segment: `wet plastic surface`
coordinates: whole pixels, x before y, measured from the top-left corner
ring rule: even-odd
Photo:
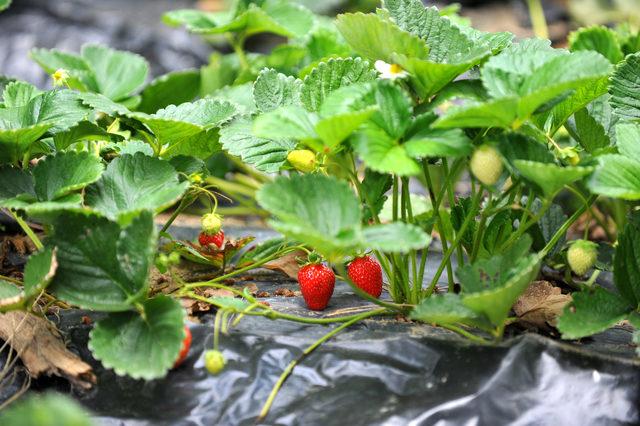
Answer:
[[[389,319],[368,320],[345,330],[312,353],[296,368],[279,393],[269,415],[262,424],[273,425],[515,425],[623,425],[640,424],[640,362],[635,358],[629,329],[617,328],[578,343],[561,342],[533,334],[524,334],[494,346],[477,346],[443,329]],[[308,345],[330,330],[329,326],[307,325],[258,317],[246,317],[219,343],[228,364],[219,376],[210,376],[204,368],[202,353],[213,346],[213,315],[202,316],[203,324],[190,324],[193,336],[192,348],[185,363],[162,380],[145,382],[117,376],[94,361],[86,345],[90,327],[81,319],[87,312],[69,311],[60,315],[59,326],[69,341],[69,347],[94,366],[99,384],[89,393],[70,393],[94,413],[99,424],[113,426],[172,425],[252,425],[274,384],[289,362],[299,356]],[[346,308],[369,305],[352,294],[347,284],[339,283],[328,309],[322,313],[306,311],[301,297],[270,297],[264,299],[279,311],[302,316],[333,315]],[[272,295],[278,286],[296,290],[296,283],[277,274],[260,271],[249,281]],[[63,380],[39,380],[34,387],[38,390],[54,389],[69,393],[68,385]],[[271,236],[270,232],[249,229],[241,232],[255,234],[261,239]],[[190,233],[173,228],[174,234]]]
[[[560,343],[537,335],[527,334],[496,346],[484,347],[471,344],[444,330],[419,324],[403,323],[390,319],[367,321],[344,331],[311,354],[295,370],[280,392],[264,424],[275,425],[498,425],[511,424],[604,425],[637,424],[640,420],[640,364],[632,359],[634,349],[629,345],[630,333],[622,329],[614,330],[583,346]],[[287,364],[330,328],[251,317],[243,319],[235,329],[221,339],[221,348],[227,361],[226,369],[218,376],[210,376],[203,367],[202,352],[212,345],[212,317],[208,316],[203,324],[192,324],[193,346],[185,364],[163,379],[146,383],[118,377],[94,363],[100,384],[93,392],[75,396],[106,425],[252,425],[273,385]],[[89,328],[81,323],[81,313],[75,312],[64,316],[60,325],[85,359],[91,359],[85,344]],[[302,315],[306,313],[299,298],[276,298],[266,299],[277,309]],[[336,289],[341,296],[332,301],[331,310],[359,303],[343,284]]]

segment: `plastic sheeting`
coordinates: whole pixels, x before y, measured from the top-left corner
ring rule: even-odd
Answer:
[[[483,346],[473,344],[448,331],[427,325],[385,318],[368,320],[344,330],[308,356],[293,372],[280,391],[263,425],[391,425],[611,425],[640,424],[640,361],[635,356],[630,329],[618,327],[580,342],[562,342],[531,333],[509,338],[499,345]],[[307,346],[330,330],[330,326],[308,325],[259,317],[246,317],[227,335],[221,336],[220,347],[228,363],[219,376],[209,376],[204,367],[202,353],[213,346],[213,315],[202,316],[202,324],[190,324],[193,336],[192,348],[184,364],[160,380],[145,382],[117,376],[94,360],[86,345],[90,328],[82,316],[101,317],[97,314],[77,310],[63,312],[55,321],[67,339],[69,348],[92,364],[98,377],[98,385],[86,394],[72,391],[63,379],[41,379],[32,384],[35,390],[56,390],[71,394],[95,414],[98,424],[113,426],[253,425],[273,385],[290,361],[298,357]],[[344,309],[370,305],[353,294],[346,284],[338,283],[328,309],[321,313],[307,311],[301,297],[268,297],[263,299],[279,311],[301,316],[329,316]],[[280,286],[297,291],[297,284],[279,274],[257,270],[247,282],[272,295]],[[254,228],[230,229],[228,235],[256,235],[260,241],[273,236],[273,232]],[[191,238],[198,230],[173,226],[172,231],[177,238]],[[507,330],[513,337],[520,331],[512,327]]]
[[[374,319],[352,326],[321,346],[298,366],[282,388],[264,424],[273,425],[568,425],[615,425],[640,423],[640,363],[634,360],[629,331],[619,328],[585,341],[582,345],[559,342],[533,334],[525,334],[495,346],[481,346],[472,344],[449,332],[423,324],[400,322],[393,319]],[[193,345],[186,362],[162,380],[144,382],[116,376],[93,361],[100,384],[89,394],[75,396],[95,414],[102,425],[252,425],[276,380],[290,361],[299,356],[306,347],[329,330],[329,326],[306,325],[257,317],[246,317],[219,343],[228,364],[219,376],[210,376],[204,368],[202,352],[212,346],[212,317],[207,315],[203,324],[192,324]],[[85,345],[90,327],[82,324],[82,311],[63,315],[60,325],[84,359],[92,359]],[[319,315],[307,312],[300,297],[275,297],[266,299],[275,309],[299,315]],[[344,307],[364,304],[342,283],[336,287],[336,296],[325,315]],[[282,283],[256,282],[259,288],[270,292]]]

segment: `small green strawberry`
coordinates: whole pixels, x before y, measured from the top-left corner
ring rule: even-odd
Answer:
[[[595,265],[597,258],[597,244],[587,240],[574,240],[571,244],[567,252],[567,257],[568,263],[571,269],[576,275],[581,276],[585,274],[590,269]]]
[[[313,172],[316,167],[316,154],[312,151],[304,149],[305,150],[293,150],[287,155],[287,159],[290,164],[296,169],[302,172],[306,173]]]
[[[201,226],[202,232],[207,233],[205,234],[212,235],[218,233],[222,226],[222,217],[215,213],[209,213],[202,216],[201,221]]]
[[[209,350],[204,353],[205,361],[205,367],[210,374],[215,375],[219,374],[224,368],[225,364],[225,360],[223,354],[218,350]]]
[[[501,156],[496,149],[489,145],[485,144],[477,148],[472,155],[470,163],[470,168],[473,175],[482,183],[489,186],[494,185],[498,180],[503,170],[503,164]]]

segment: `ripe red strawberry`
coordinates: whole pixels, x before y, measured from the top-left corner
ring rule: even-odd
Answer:
[[[349,277],[358,287],[372,296],[377,298],[381,295],[382,289],[382,270],[380,265],[376,260],[369,256],[362,256],[354,259],[349,265],[347,270]]]
[[[326,307],[333,293],[335,282],[335,273],[328,267],[319,263],[313,263],[303,266],[298,273],[298,280],[300,285],[301,291],[308,308],[312,310],[324,310]]]
[[[215,244],[220,250],[222,247],[224,242],[225,236],[223,230],[219,230],[216,234],[208,234],[205,232],[200,232],[198,239],[199,243],[203,248],[210,244]]]
[[[189,351],[191,345],[192,337],[190,330],[187,326],[184,327],[186,335],[182,343],[182,347],[179,353],[178,357],[175,362],[173,368],[175,368],[182,364],[186,358]]]

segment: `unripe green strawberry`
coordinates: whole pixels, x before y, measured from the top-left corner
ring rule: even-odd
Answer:
[[[225,360],[223,354],[218,350],[209,350],[204,353],[205,361],[205,367],[210,374],[215,375],[221,372],[224,368],[225,364]]]
[[[302,172],[308,173],[314,171],[316,166],[316,154],[312,151],[304,149],[306,150],[293,150],[287,155],[287,159],[290,164],[296,169]]]
[[[222,220],[221,216],[215,213],[209,213],[202,216],[201,220],[201,224],[202,232],[211,235],[218,233],[218,232],[222,226]]]
[[[581,276],[585,274],[590,269],[595,265],[597,258],[597,244],[587,240],[574,240],[571,244],[567,252],[567,257],[568,263],[571,269],[576,275]]]
[[[500,155],[496,149],[489,145],[482,145],[475,150],[471,158],[470,165],[471,172],[479,181],[488,186],[493,185],[497,182],[503,170],[503,164]]]

